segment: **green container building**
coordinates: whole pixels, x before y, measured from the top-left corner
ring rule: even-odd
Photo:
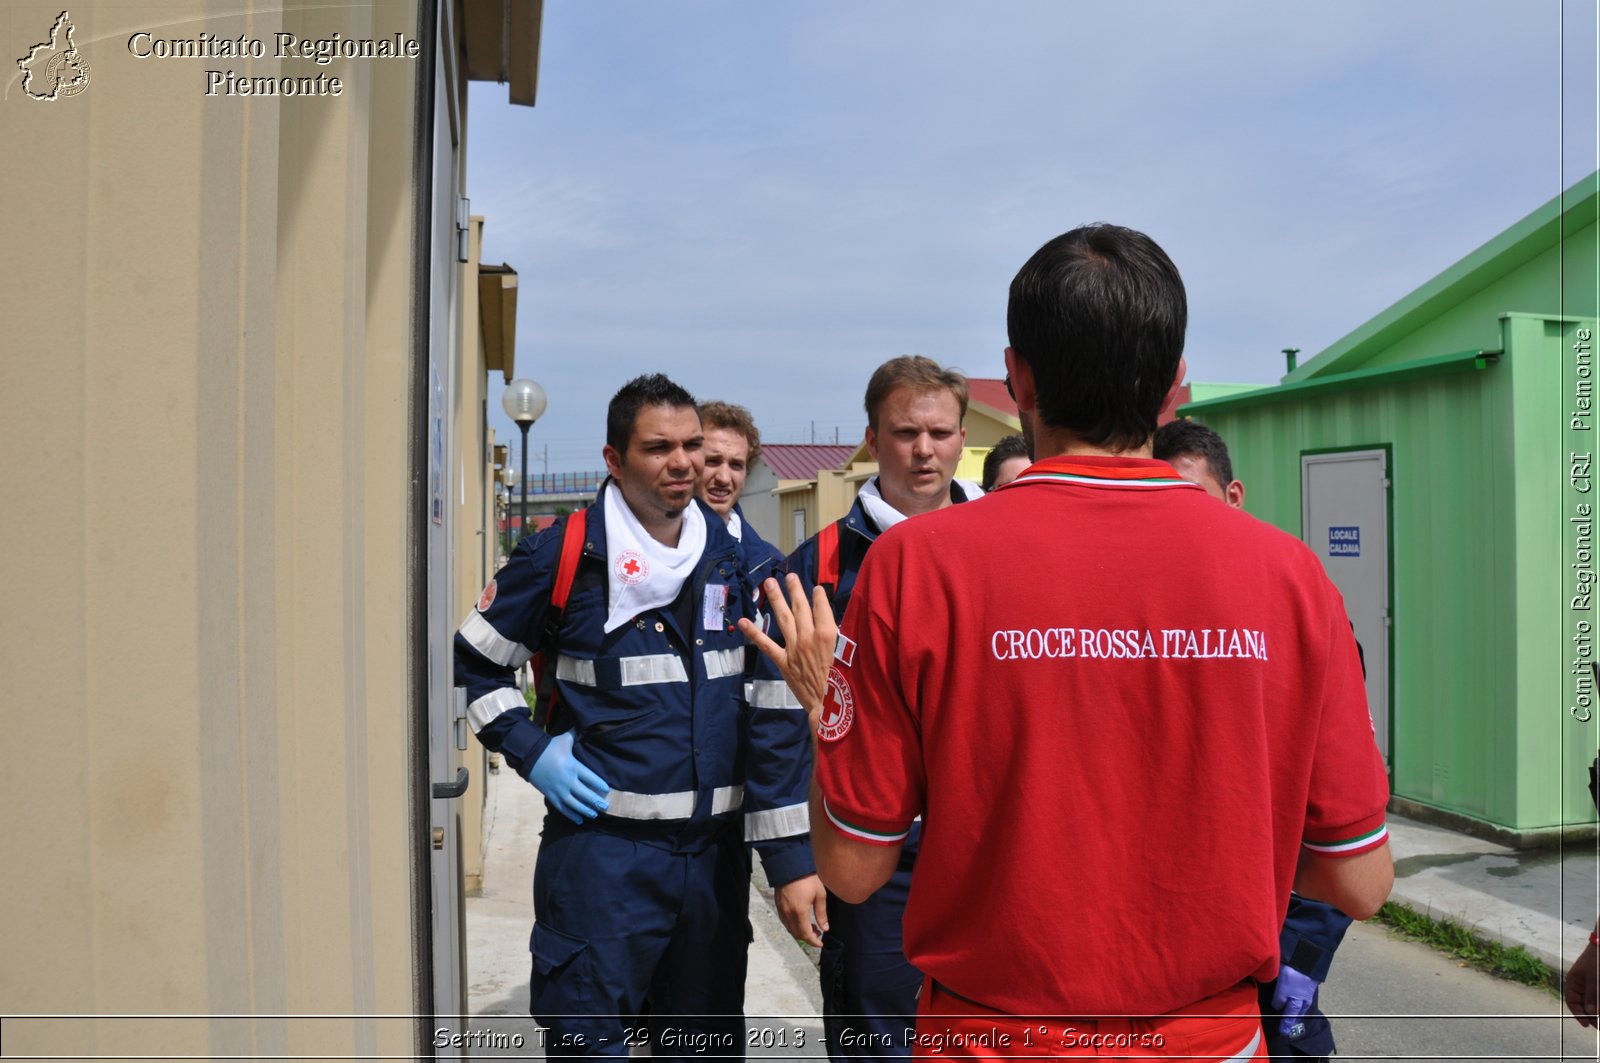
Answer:
[[[1250,512],[1303,539],[1319,553],[1344,595],[1369,668],[1368,694],[1380,747],[1389,759],[1395,810],[1449,824],[1520,846],[1537,845],[1596,819],[1587,787],[1600,721],[1594,666],[1599,623],[1594,524],[1600,517],[1600,409],[1596,409],[1594,347],[1600,340],[1600,244],[1597,240],[1598,172],[1578,183],[1269,387],[1191,402],[1179,412],[1209,425],[1227,439]]]

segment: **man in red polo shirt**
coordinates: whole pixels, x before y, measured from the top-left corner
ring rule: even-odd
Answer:
[[[1149,454],[1159,409],[1182,377],[1186,300],[1176,267],[1146,235],[1100,224],[1064,234],[1037,251],[1012,283],[1005,365],[1037,462],[982,506],[954,507],[886,531],[865,561],[827,671],[819,662],[833,635],[831,617],[792,591],[794,616],[774,603],[791,651],[764,646],[783,662],[792,689],[818,717],[812,842],[823,883],[848,901],[867,895],[889,876],[912,818],[923,815],[923,844],[904,921],[906,955],[926,976],[915,1035],[919,1054],[946,1057],[1104,1055],[1247,1059],[1263,1054],[1254,983],[1278,970],[1278,933],[1292,888],[1364,918],[1378,909],[1393,882],[1383,815],[1388,793],[1341,599],[1311,551],[1290,536],[1214,501]]]

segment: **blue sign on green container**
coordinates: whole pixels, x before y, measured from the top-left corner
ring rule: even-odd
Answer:
[[[1329,526],[1328,551],[1329,556],[1360,556],[1360,526]]]

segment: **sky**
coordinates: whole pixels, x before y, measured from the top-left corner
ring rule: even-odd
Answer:
[[[1145,231],[1164,247],[1185,277],[1190,313],[1186,350],[1190,381],[1274,384],[1284,372],[1283,347],[1301,347],[1303,362],[1600,166],[1596,6],[1592,0],[1308,0],[1299,3],[1051,0],[765,0],[545,0],[536,107],[510,106],[504,85],[473,83],[469,102],[467,187],[473,213],[486,216],[483,261],[510,264],[520,273],[516,371],[546,388],[550,408],[530,432],[531,473],[600,469],[606,401],[636,374],[663,371],[696,395],[748,405],[767,442],[859,442],[865,421],[860,399],[873,367],[896,354],[920,353],[979,377],[1003,376],[1006,289],[1018,268],[1045,241],[1084,222],[1109,221]],[[498,440],[518,443],[518,430],[500,410],[498,373],[489,400]]]

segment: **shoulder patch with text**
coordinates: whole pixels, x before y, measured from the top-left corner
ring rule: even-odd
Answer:
[[[822,714],[817,727],[817,735],[821,740],[833,742],[843,738],[849,731],[854,720],[853,693],[847,678],[838,667],[832,667],[829,673]]]

